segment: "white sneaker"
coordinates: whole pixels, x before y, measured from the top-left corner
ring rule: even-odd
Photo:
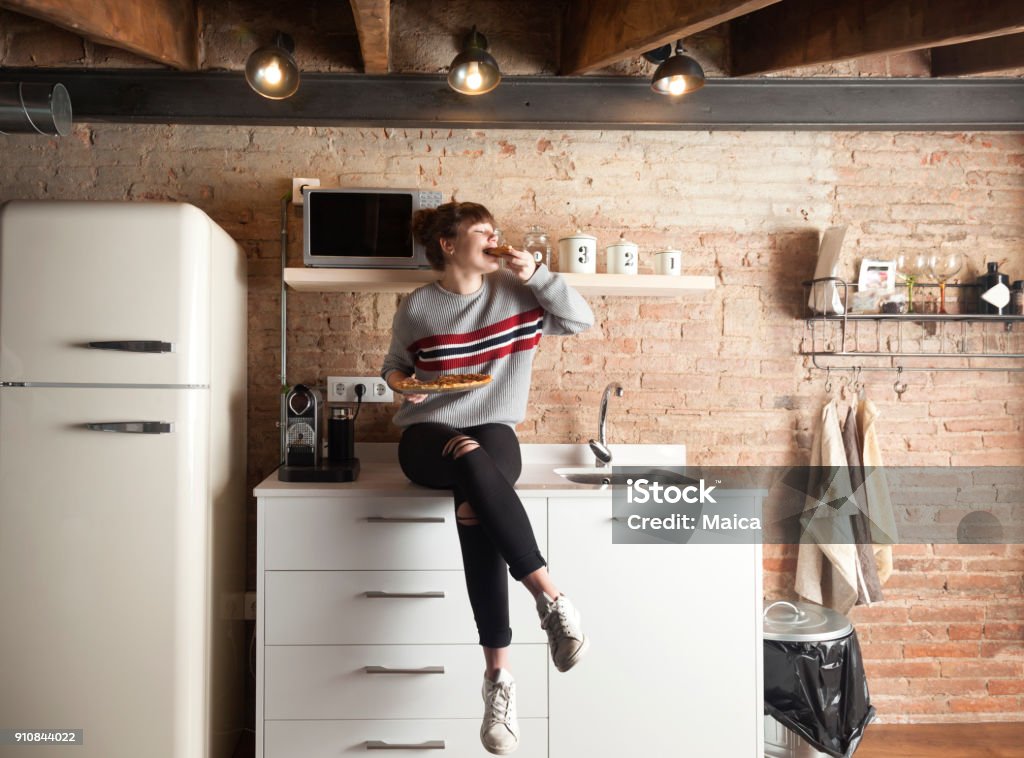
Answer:
[[[564,673],[576,665],[588,649],[589,641],[581,629],[580,614],[564,594],[553,600],[543,591],[537,598],[537,608],[542,628],[547,632],[552,660],[558,670]]]
[[[511,753],[517,749],[519,741],[519,728],[516,714],[515,693],[515,682],[510,672],[500,668],[497,680],[492,682],[485,676],[482,689],[482,694],[485,705],[484,714],[480,732],[481,741],[485,749],[492,754],[503,755]]]

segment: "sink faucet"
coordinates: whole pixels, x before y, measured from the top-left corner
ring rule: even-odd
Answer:
[[[612,462],[612,454],[606,444],[606,428],[607,408],[611,393],[613,389],[617,397],[623,397],[623,388],[618,382],[612,382],[605,387],[602,398],[599,417],[599,440],[589,440],[589,446],[596,456],[595,466],[601,469]]]

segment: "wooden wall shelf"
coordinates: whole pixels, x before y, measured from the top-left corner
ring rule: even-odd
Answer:
[[[407,293],[437,278],[437,272],[426,270],[363,269],[351,269],[294,267],[284,269],[284,281],[290,289],[300,292],[394,292]],[[671,297],[713,291],[716,279],[712,276],[684,276],[600,274],[560,274],[572,286],[585,296]]]

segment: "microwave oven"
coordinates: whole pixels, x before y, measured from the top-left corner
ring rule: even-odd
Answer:
[[[430,269],[423,245],[413,238],[411,225],[414,213],[421,208],[437,207],[442,201],[441,192],[403,189],[336,188],[307,190],[304,197],[304,264],[311,267]]]

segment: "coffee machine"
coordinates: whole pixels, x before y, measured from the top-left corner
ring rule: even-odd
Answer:
[[[330,434],[330,445],[328,459],[324,459],[322,449],[324,434],[324,406],[320,390],[298,383],[286,395],[286,435],[285,460],[278,473],[279,480],[293,482],[338,482],[355,481],[359,471],[359,461],[354,456],[354,417],[347,412],[339,413],[337,409],[328,423]]]
[[[321,461],[321,419],[322,397],[318,390],[299,383],[290,390],[286,398],[286,441],[285,466],[309,467],[318,465]]]

